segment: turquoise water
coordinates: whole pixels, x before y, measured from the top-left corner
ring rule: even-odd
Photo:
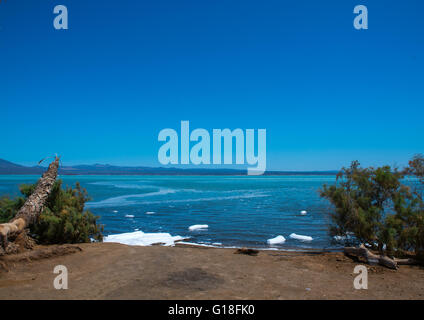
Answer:
[[[327,248],[335,246],[327,232],[329,203],[319,197],[318,190],[324,183],[333,184],[336,176],[167,176],[60,176],[65,185],[74,185],[78,180],[93,199],[85,206],[101,218],[100,222],[105,225],[105,235],[134,232],[138,230],[148,233],[168,233],[174,236],[189,237],[188,242],[221,246],[242,246],[264,248],[272,247],[281,249],[302,248]],[[23,183],[37,182],[38,176],[0,176],[0,194],[19,195],[18,186]],[[266,241],[279,235],[285,236],[286,242],[271,246]],[[292,233],[313,237],[313,241],[303,241],[289,238]],[[189,231],[189,226],[198,225],[208,225],[208,229]],[[306,215],[301,214],[302,210],[308,211]]]

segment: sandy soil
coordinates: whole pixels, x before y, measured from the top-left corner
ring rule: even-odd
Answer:
[[[368,267],[369,286],[368,290],[355,290],[353,284],[355,263],[341,253],[310,254],[275,251],[262,251],[256,256],[234,254],[235,249],[220,249],[179,246],[173,247],[163,247],[159,246],[143,247],[128,246],[110,243],[100,243],[61,247],[41,247],[40,252],[45,252],[35,257],[27,255],[0,258],[0,299],[424,299],[424,268],[415,266],[402,266],[397,272],[377,266]],[[69,290],[56,290],[53,286],[53,279],[58,275],[53,273],[54,267],[60,264],[66,266],[69,272]]]

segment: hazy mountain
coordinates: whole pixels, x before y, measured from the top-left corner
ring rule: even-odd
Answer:
[[[95,164],[91,165],[60,166],[59,170],[59,174],[64,175],[246,175],[246,170],[228,169],[213,169],[195,168],[185,169],[179,168],[149,167],[141,166],[137,167],[125,166],[116,166],[105,164]],[[0,174],[42,174],[46,169],[46,167],[37,166],[29,167],[20,165],[4,160],[0,159]],[[336,171],[310,171],[306,172],[294,171],[267,171],[265,175],[317,175],[336,174]]]
[[[1,159],[0,160],[0,174],[40,174],[45,171],[46,168],[41,167],[37,166],[32,167],[28,167],[20,165]]]

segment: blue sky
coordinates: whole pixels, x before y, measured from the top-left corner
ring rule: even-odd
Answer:
[[[424,151],[424,1],[391,1],[311,1],[154,0],[150,1],[50,0],[42,1],[6,0],[0,2],[0,158],[31,166],[49,154],[60,153],[64,164],[97,163],[158,166],[157,154],[160,144],[156,137],[162,128],[179,129],[181,120],[189,120],[191,128],[204,128],[212,132],[213,128],[262,128],[267,130],[267,170],[320,170],[337,169],[358,158],[363,165],[404,164],[413,154]],[[353,8],[359,4],[367,5],[369,12],[369,30],[353,29]],[[69,12],[69,30],[53,29],[53,7],[60,4],[66,5]]]

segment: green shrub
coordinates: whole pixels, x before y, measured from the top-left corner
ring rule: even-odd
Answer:
[[[17,197],[17,198],[13,200],[6,196],[3,196],[5,197],[0,198],[0,223],[4,223],[9,221],[14,217],[16,213],[23,204],[25,200],[25,199],[21,197]]]
[[[403,183],[404,173],[413,174],[414,170],[410,167],[403,172],[385,166],[378,168],[361,168],[357,160],[348,168],[343,168],[337,177],[336,184],[330,186],[324,185],[319,194],[330,201],[335,209],[330,214],[331,221],[330,230],[331,236],[339,236],[345,239],[345,244],[352,242],[352,234],[354,243],[366,243],[383,253],[399,256],[412,251],[421,256],[424,249],[424,205],[420,188],[414,188]],[[415,156],[413,164],[421,163],[419,157]]]
[[[37,241],[44,244],[65,243],[72,243],[91,242],[90,237],[101,242],[102,238],[103,226],[96,223],[99,217],[95,216],[89,211],[84,209],[84,205],[89,199],[86,190],[81,188],[80,184],[77,182],[75,188],[67,187],[62,189],[62,180],[57,180],[54,185],[51,193],[47,201],[45,208],[35,224],[31,226],[30,232]],[[9,221],[16,213],[23,204],[25,200],[33,191],[36,185],[21,185],[20,190],[24,197],[19,197],[15,199],[4,198],[0,199],[0,219],[4,222]]]

